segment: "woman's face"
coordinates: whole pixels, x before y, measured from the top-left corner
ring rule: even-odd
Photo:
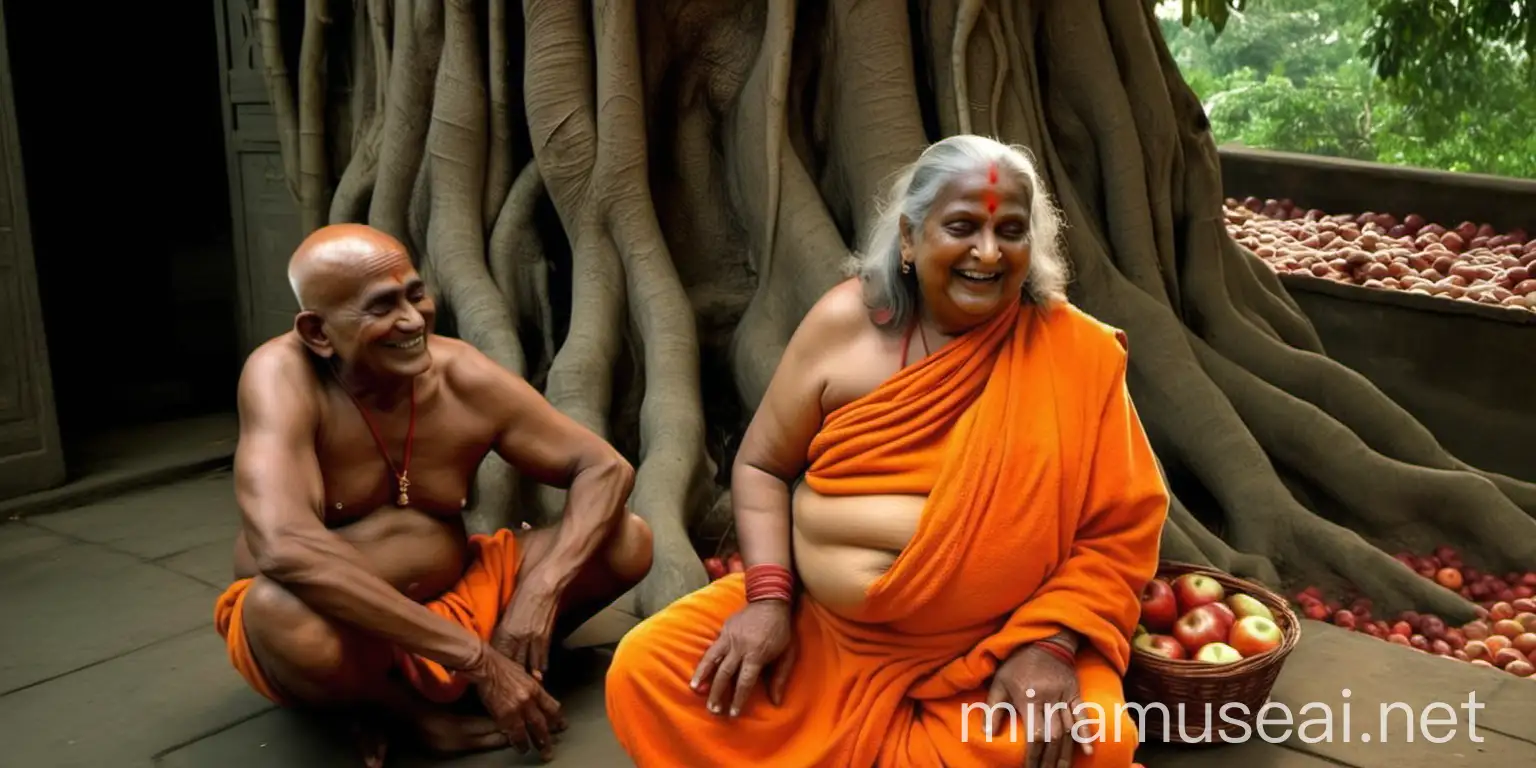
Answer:
[[[1030,193],[1026,185],[1013,174],[995,165],[957,178],[942,189],[920,231],[912,232],[904,224],[902,259],[911,263],[918,281],[921,304],[927,317],[944,333],[955,334],[984,323],[1012,302],[1018,302],[1030,264],[1029,233]]]

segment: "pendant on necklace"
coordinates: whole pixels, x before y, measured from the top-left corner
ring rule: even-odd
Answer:
[[[399,477],[398,481],[399,493],[397,500],[397,506],[402,507],[406,507],[409,503],[408,488],[410,484],[404,472]]]

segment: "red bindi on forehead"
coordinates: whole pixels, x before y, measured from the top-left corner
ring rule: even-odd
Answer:
[[[999,176],[997,163],[995,161],[989,164],[988,175],[988,187],[984,194],[984,200],[986,208],[989,214],[996,212],[999,202],[998,194],[996,188]]]

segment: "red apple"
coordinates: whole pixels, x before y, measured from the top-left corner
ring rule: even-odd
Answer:
[[[1211,577],[1196,573],[1188,573],[1177,578],[1172,585],[1174,590],[1180,614],[1184,614],[1199,606],[1220,601],[1225,597],[1225,591],[1221,584]]]
[[[1245,658],[1272,650],[1282,642],[1283,635],[1277,624],[1272,620],[1259,616],[1248,616],[1238,621],[1231,629],[1228,644]],[[1350,613],[1341,610],[1341,614],[1352,617]]]
[[[1536,652],[1536,633],[1530,632],[1525,632],[1514,638],[1512,644],[1513,648],[1528,656]]]
[[[1387,633],[1381,630],[1377,623],[1369,622],[1364,624],[1360,625],[1360,631],[1365,634],[1369,635],[1378,639],[1384,639]]]
[[[1413,633],[1413,628],[1409,622],[1400,620],[1392,625],[1391,634],[1406,638]]]
[[[1489,659],[1493,655],[1483,640],[1469,640],[1462,649],[1469,659]]]
[[[1490,661],[1483,659],[1474,659],[1470,661],[1471,665],[1489,668],[1492,669],[1497,669]]]
[[[1442,586],[1450,590],[1459,590],[1463,584],[1462,574],[1453,568],[1445,567],[1436,572],[1435,580]]]
[[[1227,634],[1227,627],[1222,621],[1219,614],[1212,611],[1195,610],[1185,614],[1174,624],[1173,635],[1189,652],[1194,653],[1207,644],[1225,641]]]
[[[1260,601],[1248,594],[1239,593],[1229,596],[1225,603],[1233,612],[1237,620],[1249,616],[1260,616],[1272,620],[1274,619],[1273,613]]]
[[[1469,662],[1471,660],[1464,651],[1459,649],[1452,652],[1452,657],[1463,662]]]
[[[1518,622],[1512,619],[1503,619],[1495,623],[1491,629],[1494,634],[1501,635],[1512,640],[1525,632],[1524,627]]]
[[[1330,615],[1326,606],[1318,603],[1312,603],[1304,606],[1303,613],[1307,618],[1318,621],[1326,621]]]
[[[1462,648],[1468,640],[1459,628],[1450,628],[1446,630],[1443,639],[1451,646],[1453,650]]]
[[[1520,653],[1512,648],[1506,648],[1496,653],[1492,661],[1496,667],[1505,668],[1510,664],[1516,662],[1526,662],[1527,658],[1525,654]]]
[[[1526,598],[1522,598],[1511,602],[1511,607],[1515,610],[1517,614],[1524,613],[1529,613],[1536,612],[1536,599]]]
[[[1178,607],[1173,588],[1164,580],[1154,578],[1146,584],[1141,595],[1142,622],[1153,632],[1164,633],[1169,631],[1178,617]]]
[[[1536,632],[1536,613],[1523,613],[1516,616],[1515,620],[1521,623],[1527,632]]]
[[[1536,587],[1536,572],[1530,572],[1523,575],[1521,579],[1521,584],[1527,586]]]
[[[1474,620],[1463,626],[1462,631],[1466,638],[1470,640],[1481,640],[1486,638],[1490,634],[1487,621],[1481,620]]]
[[[1146,634],[1138,637],[1134,640],[1133,645],[1149,653],[1166,658],[1176,660],[1187,659],[1188,655],[1184,647],[1173,637],[1162,634]]]
[[[1399,621],[1406,622],[1413,631],[1418,631],[1420,627],[1421,616],[1418,612],[1411,610],[1407,610],[1400,613],[1398,617]]]
[[[1437,639],[1430,642],[1430,651],[1436,655],[1445,656],[1449,656],[1453,650],[1445,640]]]
[[[1333,617],[1333,623],[1341,628],[1348,630],[1352,630],[1356,629],[1357,623],[1357,618],[1355,614],[1349,611],[1340,610]]]
[[[1407,637],[1404,635],[1394,633],[1387,636],[1387,642],[1400,645],[1407,647],[1412,647]]]
[[[1536,674],[1536,666],[1527,660],[1513,661],[1504,667],[1504,671],[1515,676],[1529,678]]]
[[[1504,601],[1499,601],[1489,608],[1489,619],[1495,622],[1504,619],[1512,619],[1517,613],[1510,602]]]
[[[1495,655],[1500,651],[1511,647],[1513,642],[1510,638],[1500,635],[1492,635],[1483,641],[1488,648],[1491,654]]]
[[[1238,651],[1228,644],[1219,641],[1206,644],[1199,649],[1195,656],[1196,661],[1214,664],[1224,664],[1241,660],[1243,656]]]
[[[1437,616],[1431,615],[1426,615],[1421,618],[1419,626],[1420,632],[1428,638],[1432,640],[1442,638],[1446,630],[1446,626],[1443,620]]]
[[[1238,618],[1232,609],[1222,602],[1215,602],[1203,605],[1193,609],[1196,611],[1208,611],[1217,615],[1224,627],[1229,630],[1236,622]]]
[[[1427,652],[1430,648],[1429,640],[1423,634],[1414,634],[1409,639],[1411,646],[1419,650]]]

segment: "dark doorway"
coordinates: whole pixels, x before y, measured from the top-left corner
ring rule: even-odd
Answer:
[[[238,365],[238,307],[220,103],[214,9],[211,2],[85,4],[10,0],[5,3],[20,137],[32,220],[37,272],[63,445],[69,454],[93,436],[149,424],[233,410]]]

